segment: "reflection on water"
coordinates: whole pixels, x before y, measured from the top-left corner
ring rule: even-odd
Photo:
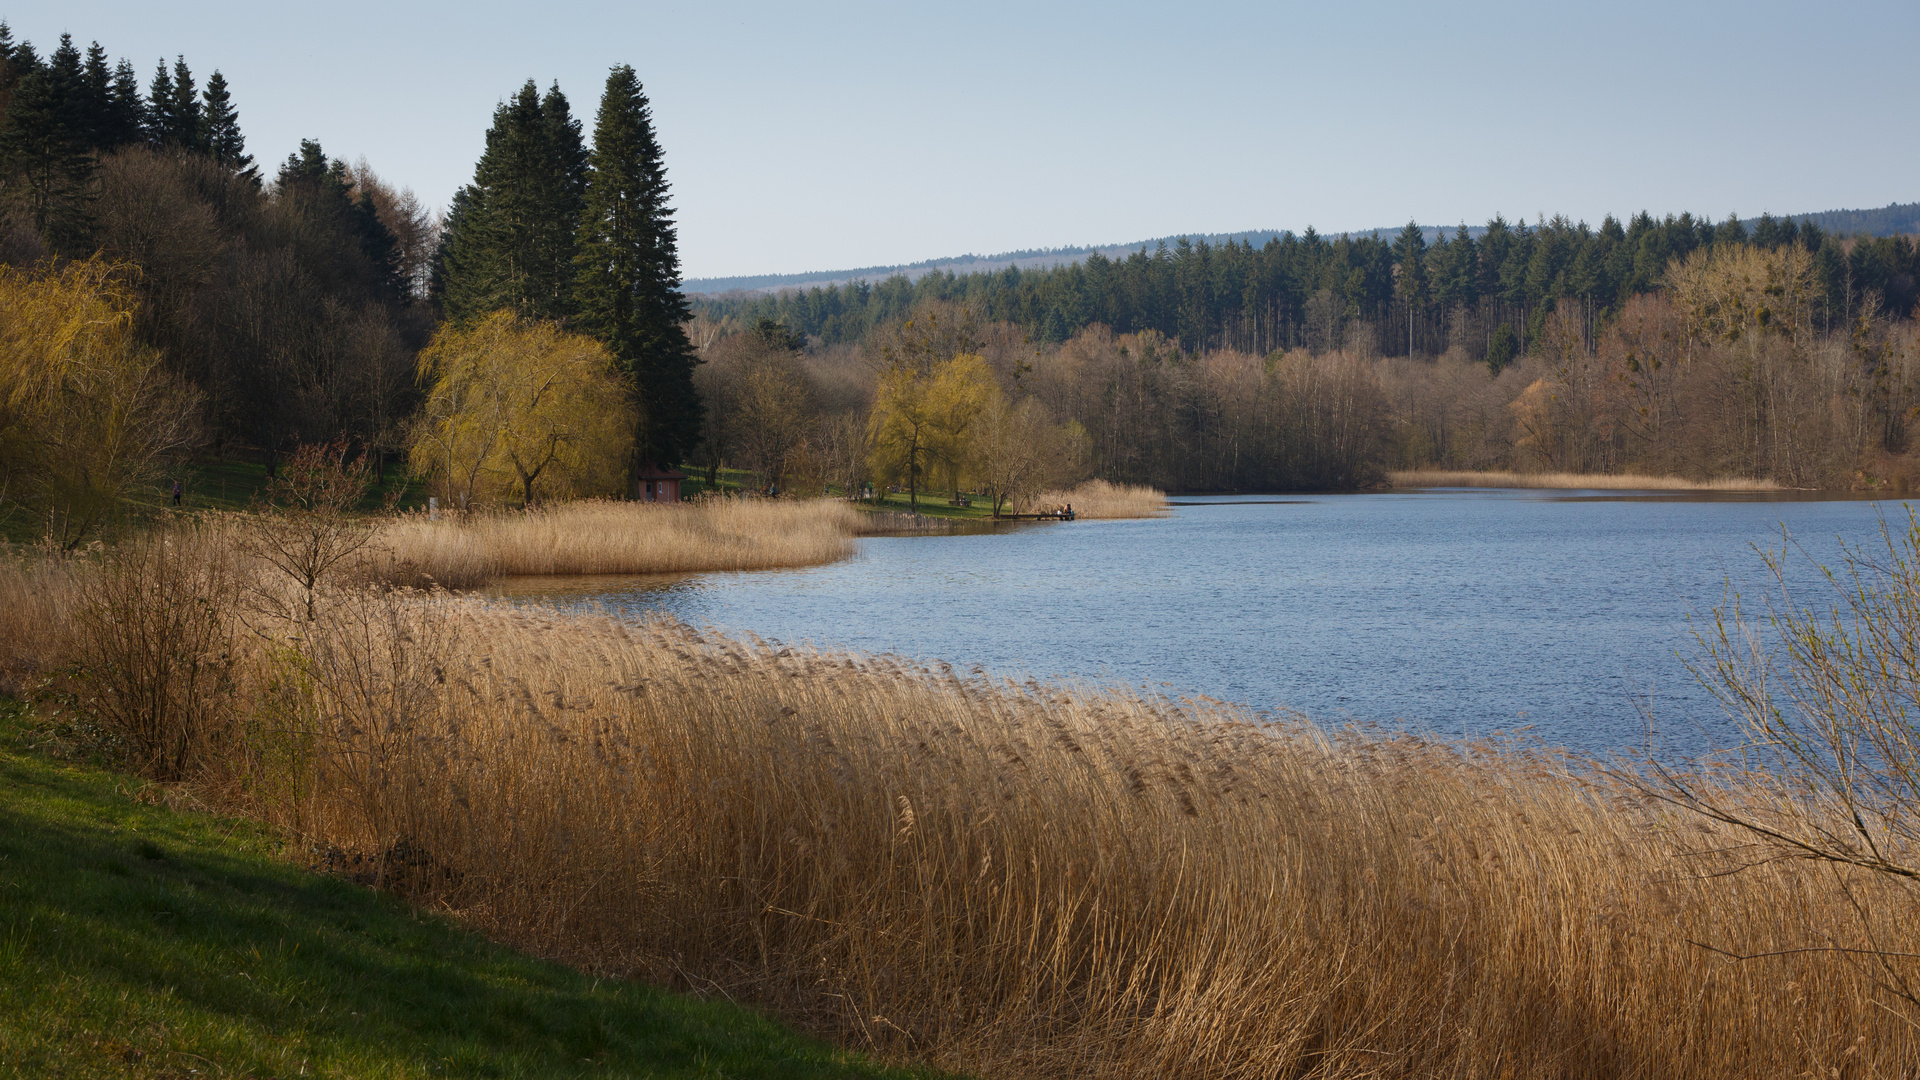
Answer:
[[[854,560],[808,570],[612,578],[525,579],[499,585],[496,594],[633,613],[666,612],[690,623],[785,642],[891,653],[1009,676],[1076,677],[1156,686],[1269,708],[1296,708],[1324,722],[1363,721],[1407,726],[1444,736],[1476,736],[1525,728],[1548,742],[1599,751],[1641,746],[1646,738],[1643,709],[1667,747],[1691,751],[1730,741],[1728,726],[1682,661],[1694,651],[1688,620],[1722,602],[1725,583],[1758,597],[1765,577],[1754,547],[1778,546],[1783,523],[1818,556],[1833,555],[1838,537],[1858,542],[1877,535],[1876,504],[1783,492],[1690,494],[1449,489],[1418,492],[1297,498],[1182,498],[1163,520],[1048,524],[988,534],[864,539]]]

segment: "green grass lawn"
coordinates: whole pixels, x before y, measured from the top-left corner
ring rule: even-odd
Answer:
[[[992,499],[986,496],[972,497],[972,507],[961,507],[948,505],[949,494],[945,492],[933,493],[921,492],[918,501],[918,513],[928,517],[987,520],[992,518]],[[879,501],[874,503],[856,503],[862,508],[891,511],[908,512],[911,504],[907,492],[891,493],[879,492]]]
[[[246,510],[267,484],[266,466],[260,461],[221,459],[191,463],[178,467],[166,476],[153,494],[141,501],[157,508],[169,502],[172,481],[178,479],[182,482],[183,509]],[[402,463],[388,465],[384,482],[371,489],[362,504],[364,509],[372,510],[384,507],[389,496],[397,493],[400,507],[408,509],[425,506],[426,490],[424,482],[408,475]]]
[[[0,1076],[223,1078],[355,1077],[904,1077],[923,1074],[890,1070],[797,1035],[750,1011],[614,980],[600,980],[511,952],[344,880],[305,871],[276,856],[276,838],[247,822],[166,810],[129,797],[139,781],[50,759],[28,748],[31,730],[20,705],[0,698]]]

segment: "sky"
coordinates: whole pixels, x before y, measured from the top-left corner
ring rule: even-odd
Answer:
[[[726,2],[305,4],[0,1],[0,16],[45,54],[64,31],[132,60],[146,82],[159,58],[184,54],[199,80],[218,67],[231,85],[251,153],[275,164],[307,138],[442,207],[471,176],[494,108],[528,79],[560,86],[589,126],[610,66],[633,64],[650,98],[673,189],[684,274],[691,278],[889,265],[956,255],[1268,228],[1337,230],[1563,214],[1597,223],[1604,214],[1801,212],[1920,201],[1919,85],[1911,55],[1920,37],[1920,3],[1262,3],[730,3]]]

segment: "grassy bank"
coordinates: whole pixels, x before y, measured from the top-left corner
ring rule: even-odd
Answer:
[[[880,1077],[901,1075],[792,1034],[756,1014],[722,1002],[697,1001],[628,982],[594,977],[506,950],[341,878],[307,872],[292,864],[273,833],[248,822],[168,809],[153,800],[166,793],[129,778],[53,762],[22,747],[28,731],[15,704],[0,700],[0,1075],[77,1077],[504,1077],[649,1076]]]
[[[1435,487],[1468,487],[1590,490],[1717,491],[1772,491],[1780,488],[1770,480],[1732,477],[1709,480],[1694,480],[1677,477],[1658,477],[1633,474],[1527,473],[1496,471],[1405,470],[1388,473],[1392,486],[1402,488]]]

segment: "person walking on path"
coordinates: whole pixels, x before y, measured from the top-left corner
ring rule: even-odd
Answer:
[[[182,485],[180,481],[176,479],[172,484],[171,501],[171,505],[178,507],[182,505]]]

